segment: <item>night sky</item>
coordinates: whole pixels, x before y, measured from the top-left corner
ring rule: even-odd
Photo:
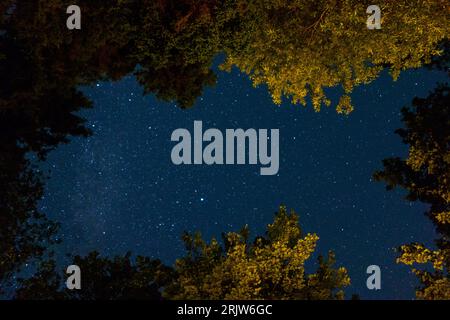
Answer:
[[[387,72],[370,85],[358,87],[351,96],[356,110],[348,116],[338,115],[334,109],[324,107],[320,113],[315,113],[310,105],[306,108],[285,102],[281,107],[273,104],[266,87],[253,88],[248,78],[236,70],[230,73],[218,72],[217,86],[206,89],[193,108],[183,111],[176,104],[158,101],[153,95],[143,96],[143,90],[132,75],[118,82],[103,82],[81,89],[93,102],[94,108],[81,113],[94,133],[91,138],[75,138],[51,153],[42,167],[50,172],[45,195],[40,204],[42,210],[61,224],[60,237],[63,241],[56,249],[62,265],[66,253],[83,254],[95,249],[106,255],[122,254],[128,251],[158,258],[169,264],[185,253],[180,237],[183,231],[201,231],[205,238],[219,237],[222,231],[238,231],[245,223],[250,226],[253,236],[263,233],[281,203],[298,212],[304,232],[316,232],[320,238],[316,253],[326,254],[329,249],[336,251],[338,264],[347,267],[352,280],[352,286],[346,290],[348,298],[355,292],[365,299],[413,299],[416,280],[409,267],[395,264],[395,248],[402,244],[417,241],[430,245],[435,236],[433,225],[423,214],[426,205],[404,201],[402,190],[386,192],[384,184],[372,181],[373,172],[382,168],[381,160],[393,156],[405,156],[408,148],[393,131],[401,126],[400,108],[409,104],[414,96],[425,96],[438,82],[447,79],[445,74],[422,69],[402,73],[398,81],[394,82]],[[170,141],[172,130],[186,128],[193,132],[193,120],[202,120],[204,130],[214,127],[223,131],[228,128],[280,129],[280,169],[276,176],[260,176],[259,165],[173,165],[170,158],[171,150],[175,143]],[[373,263],[382,268],[382,289],[377,292],[366,289],[366,267]],[[335,105],[341,91],[332,89],[328,91]]]

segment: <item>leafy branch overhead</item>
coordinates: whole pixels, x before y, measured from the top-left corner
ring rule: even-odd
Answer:
[[[315,110],[319,111],[322,105],[329,106],[331,102],[324,93],[324,89],[338,86],[342,88],[344,93],[337,106],[337,112],[348,113],[353,109],[349,95],[356,86],[369,83],[378,77],[384,67],[388,67],[395,80],[402,70],[419,67],[436,55],[443,54],[436,47],[439,42],[449,36],[448,12],[449,6],[447,1],[378,1],[382,14],[382,29],[374,31],[366,29],[366,9],[371,3],[367,1],[314,1],[262,0],[249,2],[248,6],[241,1],[238,13],[242,26],[238,33],[240,39],[245,39],[236,46],[231,45],[225,49],[227,60],[221,68],[229,70],[235,65],[243,72],[249,75],[255,85],[265,84],[269,89],[275,104],[281,104],[283,96],[291,98],[292,103],[306,105],[308,95]]]

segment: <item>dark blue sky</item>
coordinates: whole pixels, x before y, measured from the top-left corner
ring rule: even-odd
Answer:
[[[101,83],[83,90],[94,103],[94,108],[82,113],[94,134],[89,138],[77,138],[51,153],[45,166],[51,170],[45,197],[40,204],[44,212],[62,224],[60,235],[64,242],[56,248],[59,254],[84,254],[93,249],[107,255],[122,254],[130,250],[134,253],[157,257],[170,264],[185,251],[179,235],[184,231],[201,231],[205,237],[220,236],[221,231],[235,231],[245,224],[249,225],[254,235],[263,233],[267,224],[273,221],[273,214],[281,203],[299,212],[301,224],[305,232],[316,232],[320,238],[316,252],[324,254],[331,249],[336,252],[338,263],[346,267],[352,279],[352,285],[347,291],[347,298],[354,292],[367,299],[409,299],[414,297],[415,277],[409,272],[410,268],[395,264],[395,248],[402,243],[417,241],[433,244],[434,228],[424,215],[425,205],[404,201],[402,191],[386,192],[383,184],[372,181],[372,173],[381,167],[381,160],[388,157],[406,155],[407,148],[393,131],[401,126],[400,108],[410,103],[414,96],[426,96],[438,81],[445,81],[445,74],[421,70],[404,72],[396,83],[385,73],[371,85],[357,88],[352,95],[355,111],[349,116],[338,115],[331,107],[316,114],[310,105],[306,108],[285,103],[281,107],[273,104],[265,87],[253,88],[247,77],[235,70],[231,73],[218,72],[218,84],[207,89],[192,109],[182,111],[174,104],[158,101],[153,95],[143,96],[142,89],[132,76],[115,83]],[[257,165],[176,166],[172,164],[170,154],[174,143],[170,141],[171,132],[178,128],[187,128],[192,131],[194,120],[203,120],[203,128],[280,128],[280,168],[277,176],[261,176]],[[372,264],[378,264],[382,270],[382,289],[377,292],[366,289],[366,267]],[[339,90],[329,90],[330,96],[336,102]]]

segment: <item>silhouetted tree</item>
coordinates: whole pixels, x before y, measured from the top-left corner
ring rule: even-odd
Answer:
[[[51,0],[47,1],[26,0],[22,1],[2,1],[0,8],[0,122],[0,236],[0,283],[4,281],[24,263],[33,258],[39,258],[53,241],[58,225],[50,221],[36,207],[43,194],[45,175],[36,168],[36,162],[45,160],[47,153],[62,143],[68,143],[68,136],[88,136],[91,132],[84,127],[85,120],[77,115],[78,111],[91,107],[91,103],[78,88],[100,80],[118,79],[135,71],[140,64],[138,77],[147,92],[154,91],[161,98],[178,101],[183,108],[191,106],[205,84],[214,84],[215,78],[211,71],[194,59],[178,59],[182,53],[187,57],[188,53],[184,51],[190,38],[184,33],[175,31],[175,23],[182,16],[175,8],[175,2],[165,1],[162,7],[153,1],[128,0],[124,1],[112,0],[97,2],[82,0],[77,2],[83,9],[83,28],[81,32],[73,32],[66,29],[66,9],[71,1]],[[144,27],[157,30],[159,32],[141,32]],[[183,43],[183,48],[175,49],[173,42]],[[191,56],[199,49],[191,48]],[[183,10],[189,10],[189,0]],[[158,21],[163,16],[164,23]],[[184,41],[176,40],[183,37]]]
[[[31,278],[20,281],[20,287],[16,293],[15,299],[38,300],[59,300],[63,299],[78,300],[121,300],[125,299],[140,300],[161,300],[160,288],[171,278],[171,269],[165,266],[158,260],[154,260],[147,257],[138,256],[133,260],[130,253],[112,258],[100,257],[99,252],[91,252],[86,257],[76,256],[71,261],[81,268],[81,290],[70,290],[65,287],[66,274],[58,271],[54,260],[44,261],[35,275]]]
[[[20,39],[21,33],[14,28],[15,16],[11,13],[4,33],[0,34],[0,75],[0,147],[0,284],[4,281],[25,262],[32,258],[39,258],[44,252],[46,247],[55,241],[56,223],[49,221],[36,205],[43,195],[44,174],[37,169],[35,160],[44,160],[47,153],[61,143],[68,142],[67,135],[88,135],[89,131],[83,127],[84,120],[74,114],[77,110],[90,106],[90,102],[74,87],[71,78],[66,80],[46,74],[44,66],[53,66],[51,57],[36,57],[34,50],[38,50],[40,46],[33,47]],[[21,8],[17,7],[13,14],[18,13]]]
[[[401,246],[398,261],[407,265],[431,263],[435,271],[414,269],[422,284],[415,294],[421,299],[450,299],[450,95],[450,89],[448,85],[441,85],[425,99],[415,97],[411,108],[403,108],[402,111],[405,128],[396,131],[409,147],[409,154],[406,159],[398,158],[391,158],[383,160],[384,170],[376,172],[374,176],[376,180],[386,182],[388,188],[401,187],[407,191],[407,199],[411,201],[420,201],[430,204],[430,208],[426,213],[435,225],[440,236],[435,242],[437,249],[430,249],[419,243],[414,243]]]

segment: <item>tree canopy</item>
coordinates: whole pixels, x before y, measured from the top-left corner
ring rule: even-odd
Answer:
[[[439,42],[449,36],[450,30],[448,22],[448,2],[439,0],[392,1],[386,0],[377,2],[382,11],[382,30],[367,30],[366,25],[367,18],[366,9],[373,2],[349,0],[341,1],[267,0],[241,1],[237,0],[235,13],[242,21],[238,34],[242,40],[225,48],[228,58],[222,68],[229,69],[234,66],[249,75],[255,85],[266,84],[275,103],[280,104],[284,96],[289,97],[292,103],[306,105],[306,98],[310,97],[314,109],[318,111],[324,105],[328,106],[332,103],[326,96],[324,89],[338,86],[342,88],[344,93],[337,105],[337,112],[348,113],[353,109],[349,95],[356,86],[369,83],[376,79],[384,68],[388,67],[395,80],[402,70],[419,67],[438,54],[443,54],[435,48]]]
[[[305,263],[315,251],[318,236],[314,234],[303,235],[298,224],[298,217],[294,212],[288,213],[283,205],[276,215],[273,223],[267,226],[267,232],[265,236],[256,237],[252,243],[248,242],[249,230],[246,226],[238,233],[231,232],[223,235],[223,245],[213,239],[208,245],[197,232],[194,236],[186,233],[183,238],[187,251],[187,255],[177,260],[173,268],[165,266],[158,260],[140,256],[133,260],[130,254],[109,258],[100,257],[97,252],[93,252],[84,257],[76,256],[71,260],[82,269],[82,290],[67,290],[64,284],[65,274],[57,272],[55,260],[44,261],[35,275],[29,279],[21,280],[15,299],[76,299],[89,300],[142,299],[305,299],[310,300],[333,299],[344,299],[343,289],[351,283],[345,267],[334,268],[335,256],[331,251],[326,259],[320,256],[316,272],[308,275],[305,270]]]
[[[54,260],[47,260],[42,262],[37,273],[32,277],[21,281],[21,286],[16,292],[15,299],[36,300],[60,300],[64,299],[77,300],[121,300],[125,299],[144,300],[161,300],[160,288],[170,279],[171,269],[165,266],[158,260],[140,256],[132,260],[131,253],[111,258],[101,257],[98,252],[93,251],[84,257],[78,256],[72,257],[73,264],[79,266],[82,271],[82,290],[68,290],[65,285],[66,276],[64,272],[60,273]]]
[[[334,254],[330,252],[327,259],[320,257],[317,272],[312,274],[307,274],[305,270],[305,263],[315,250],[318,237],[315,233],[303,235],[298,222],[298,217],[294,212],[288,213],[285,207],[281,206],[272,224],[268,224],[266,235],[256,237],[253,241],[249,241],[249,230],[246,226],[238,233],[232,232],[223,235],[223,246],[216,239],[212,239],[210,243],[206,243],[199,234],[184,234],[184,240],[188,252],[187,256],[177,260],[175,267],[176,276],[174,282],[165,289],[164,296],[171,299],[309,299],[340,299],[344,297],[342,289],[350,284],[350,279],[345,268],[334,268],[335,259]]]
[[[55,241],[57,224],[48,220],[36,206],[42,195],[46,176],[36,168],[36,162],[45,160],[47,154],[60,144],[69,142],[69,136],[88,136],[92,133],[85,127],[79,111],[93,106],[80,90],[80,86],[91,85],[98,81],[116,81],[133,74],[142,86],[145,94],[154,94],[161,99],[175,102],[182,108],[192,107],[206,86],[215,84],[216,76],[212,66],[215,57],[224,53],[227,59],[221,68],[227,70],[236,67],[250,77],[255,85],[266,84],[276,104],[286,96],[294,103],[306,104],[309,97],[315,110],[332,103],[325,95],[326,88],[341,87],[344,93],[337,105],[337,111],[347,113],[353,109],[350,94],[354,87],[374,81],[384,68],[389,68],[395,79],[402,70],[418,67],[435,59],[442,51],[438,44],[449,36],[448,0],[378,1],[382,11],[382,30],[367,30],[366,25],[368,1],[266,0],[110,0],[100,1],[80,0],[76,2],[83,10],[83,26],[81,31],[73,32],[66,29],[66,8],[73,2],[65,0],[5,0],[0,3],[0,135],[0,274],[0,282],[8,278],[26,261],[42,256],[46,247]],[[241,239],[235,253],[243,255]],[[242,260],[242,268],[251,268],[250,264],[246,265]]]

